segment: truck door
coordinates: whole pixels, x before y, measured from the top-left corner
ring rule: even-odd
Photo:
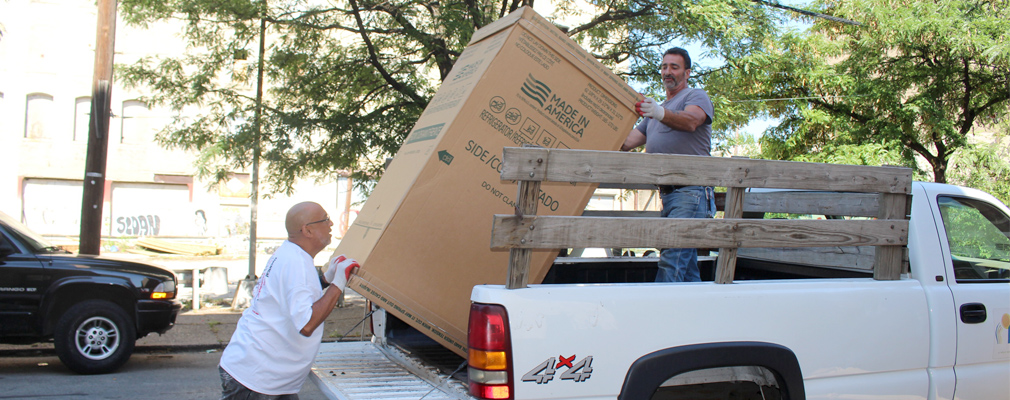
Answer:
[[[29,334],[35,330],[34,321],[40,303],[44,285],[46,280],[43,265],[35,255],[20,248],[0,229],[0,332],[4,335],[14,335]]]
[[[953,295],[957,327],[957,342],[955,366],[955,398],[969,400],[1010,399],[1006,384],[1007,374],[1010,369],[1010,284],[1010,218],[1003,207],[973,198],[950,195],[939,195],[936,200],[946,236],[941,234],[941,245],[945,258],[949,286]]]

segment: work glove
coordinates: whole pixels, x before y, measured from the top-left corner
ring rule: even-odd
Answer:
[[[665,109],[651,97],[647,97],[642,101],[636,103],[636,110],[641,116],[657,120],[661,120],[665,114]]]
[[[351,274],[359,265],[356,260],[347,258],[343,255],[340,255],[331,261],[329,267],[324,273],[324,277],[327,282],[336,286],[342,291],[344,290]]]

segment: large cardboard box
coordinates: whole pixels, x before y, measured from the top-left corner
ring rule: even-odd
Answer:
[[[457,353],[465,356],[470,293],[474,285],[506,283],[508,252],[490,251],[492,215],[514,213],[517,183],[500,181],[502,148],[530,143],[549,148],[617,150],[638,118],[633,107],[640,95],[554,26],[527,6],[477,31],[395,157],[335,251],[358,260],[362,267],[348,286]],[[596,187],[588,184],[542,184],[540,215],[580,215]],[[533,252],[529,282],[541,283],[557,251]]]

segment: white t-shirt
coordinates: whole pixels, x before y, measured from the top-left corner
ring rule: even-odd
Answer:
[[[220,366],[239,382],[251,390],[270,395],[296,394],[300,391],[320,346],[323,329],[322,324],[307,338],[298,332],[311,320],[312,304],[322,296],[323,291],[311,256],[296,244],[286,241],[270,257],[254,291],[250,307],[244,312],[228,345],[222,354]]]

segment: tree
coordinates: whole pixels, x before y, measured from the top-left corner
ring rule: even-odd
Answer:
[[[295,177],[332,174],[336,170],[355,170],[359,175],[376,176],[385,157],[394,154],[463,50],[473,32],[529,1],[483,1],[350,0],[330,3],[299,0],[121,0],[123,14],[128,23],[143,25],[164,21],[178,21],[186,25],[182,34],[192,51],[178,58],[148,58],[134,65],[118,67],[120,79],[130,86],[150,88],[149,104],[173,106],[180,114],[158,137],[167,146],[200,151],[200,173],[221,175],[248,166],[256,133],[252,119],[255,102],[248,89],[251,71],[235,68],[236,59],[264,56],[268,91],[264,98],[260,137],[267,169],[265,179],[275,191],[290,192]],[[764,42],[764,37],[775,33],[775,21],[767,10],[748,0],[611,0],[592,2],[592,13],[581,12],[573,0],[557,0],[552,18],[580,22],[563,28],[607,66],[629,65],[623,73],[631,80],[658,84],[656,66],[665,47],[686,41],[698,41],[732,54],[746,54]],[[254,54],[261,20],[265,22],[270,40],[264,54]]]
[[[1006,45],[1010,31],[1010,9],[1006,0],[947,0],[943,1],[903,0],[827,0],[815,5],[823,13],[861,22],[857,25],[817,18],[809,32],[790,31],[769,39],[761,51],[727,58],[727,66],[706,76],[707,88],[731,102],[731,108],[748,115],[764,114],[783,119],[781,124],[769,130],[761,140],[764,156],[779,159],[811,158],[810,154],[839,151],[876,153],[886,149],[900,154],[903,165],[916,167],[916,156],[926,161],[932,180],[946,183],[950,175],[949,166],[958,151],[970,148],[970,138],[978,132],[990,132],[1010,115],[1010,47]],[[893,157],[882,157],[871,162],[893,161]]]

